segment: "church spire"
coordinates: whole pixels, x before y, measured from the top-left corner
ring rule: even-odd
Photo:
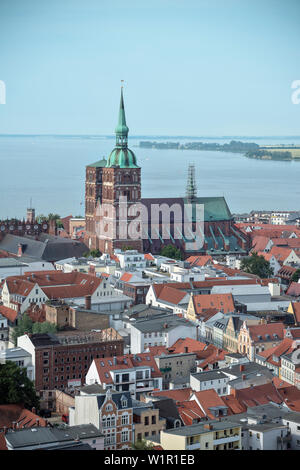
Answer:
[[[123,94],[123,86],[121,86],[121,94],[119,111],[118,122],[117,126],[115,130],[116,136],[116,146],[119,147],[125,148],[127,147],[128,137],[129,128],[127,127],[126,122],[124,103]]]
[[[194,164],[190,164],[188,170],[188,177],[186,189],[186,197],[188,202],[191,203],[195,202],[195,201],[197,197],[197,191],[195,177],[195,168]]]

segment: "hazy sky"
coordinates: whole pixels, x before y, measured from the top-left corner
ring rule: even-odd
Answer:
[[[300,135],[300,105],[292,104],[292,82],[300,79],[300,0],[125,0],[0,0],[0,79],[6,83],[6,105],[0,105],[0,133],[112,134],[116,125],[121,79],[125,80],[124,95],[127,119],[131,135]]]

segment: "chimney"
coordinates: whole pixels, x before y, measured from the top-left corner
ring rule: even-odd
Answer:
[[[22,244],[20,242],[18,245],[18,249],[17,256],[20,257],[22,256],[23,252],[22,248]]]
[[[91,310],[91,295],[86,295],[85,298],[85,309],[87,310]]]
[[[204,424],[204,428],[207,429],[212,430],[213,428],[212,424],[208,423],[206,424]]]
[[[245,370],[245,366],[242,364],[240,364],[240,370],[241,372]]]
[[[243,381],[246,379],[246,375],[244,374],[243,373],[242,377],[241,377]]]

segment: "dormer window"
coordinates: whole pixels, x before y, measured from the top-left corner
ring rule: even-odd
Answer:
[[[123,399],[121,403],[122,407],[125,408],[127,407],[127,400]]]

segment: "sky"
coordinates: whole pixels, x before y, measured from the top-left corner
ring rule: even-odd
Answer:
[[[50,0],[0,0],[0,79],[6,85],[6,104],[0,104],[0,134],[89,134],[106,135],[113,134],[117,119],[121,80],[124,80],[124,94],[127,122],[131,135],[233,136],[269,136],[300,135],[300,105],[292,102],[292,83],[300,78],[300,0],[137,0]]]

